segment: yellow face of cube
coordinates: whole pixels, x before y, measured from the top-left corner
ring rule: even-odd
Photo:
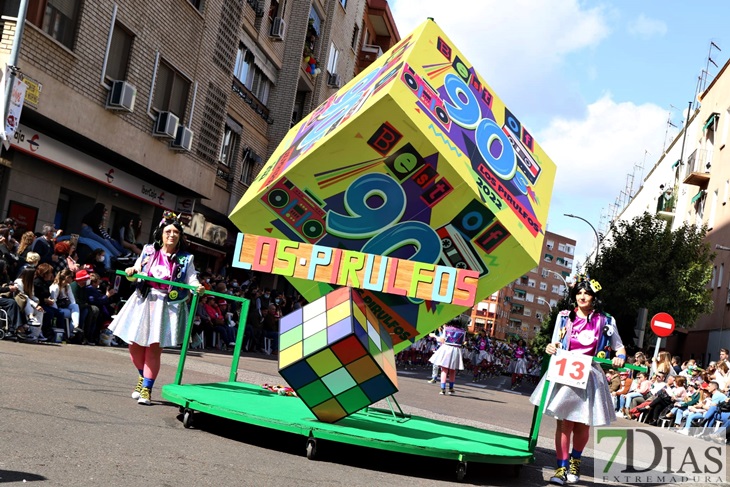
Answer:
[[[556,168],[519,119],[512,114],[434,22],[428,20],[290,130],[229,218],[245,233],[355,252],[340,259],[356,277],[368,263],[357,255],[369,254],[419,262],[410,272],[429,273],[432,265],[471,270],[478,274],[473,297],[479,301],[538,265]],[[383,286],[360,291],[371,312],[391,329],[395,352],[407,346],[411,340],[432,330],[470,307],[464,303],[455,304],[427,298],[388,284],[389,274],[369,273],[372,285],[383,279]],[[292,260],[287,277],[310,302],[332,290],[333,285],[294,276],[298,260]]]

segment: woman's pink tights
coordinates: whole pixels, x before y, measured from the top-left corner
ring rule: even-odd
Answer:
[[[571,433],[573,437],[573,449],[582,452],[588,442],[590,429],[588,425],[567,420],[558,420],[555,436],[555,441],[556,455],[558,460],[568,460],[570,452],[570,445]]]
[[[139,370],[143,370],[143,377],[149,379],[156,379],[160,369],[162,349],[157,342],[147,347],[144,347],[135,343],[130,343],[129,348],[130,357],[135,367]]]

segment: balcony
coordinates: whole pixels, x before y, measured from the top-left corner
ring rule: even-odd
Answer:
[[[687,166],[685,169],[683,184],[698,186],[702,190],[706,189],[708,185],[710,177],[710,171],[711,165],[710,154],[705,150],[695,150],[689,157],[687,161]]]
[[[674,220],[676,209],[676,199],[674,196],[675,192],[673,188],[669,188],[662,191],[657,200],[657,209],[656,216],[661,219],[665,220],[671,224]]]

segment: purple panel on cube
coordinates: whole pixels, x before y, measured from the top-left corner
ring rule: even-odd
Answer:
[[[332,325],[327,328],[327,339],[329,344],[331,344],[342,338],[347,336],[352,333],[352,324],[351,317],[347,317]]]
[[[280,319],[279,335],[288,331],[301,324],[302,324],[303,320],[302,308],[293,311]]]

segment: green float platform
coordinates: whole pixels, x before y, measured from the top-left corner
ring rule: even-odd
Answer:
[[[192,426],[195,411],[274,430],[306,436],[306,456],[311,459],[315,458],[318,439],[376,449],[457,461],[456,475],[458,480],[465,478],[467,462],[513,465],[517,474],[520,466],[532,462],[542,416],[540,412],[546,397],[548,385],[546,380],[540,406],[535,407],[529,434],[524,437],[404,414],[393,397],[386,400],[391,409],[369,407],[334,423],[326,423],[318,420],[299,397],[275,394],[259,385],[236,381],[245,325],[243,317],[247,316],[249,300],[207,290],[205,293],[226,299],[240,301],[242,305],[241,316],[228,381],[203,384],[182,384],[182,377],[192,330],[192,321],[199,297],[194,294],[174,383],[161,387],[161,398],[178,405],[183,413],[183,427]],[[138,275],[134,277],[193,290],[191,286]],[[609,360],[594,358],[595,361],[610,364]],[[643,369],[628,365],[633,369]]]
[[[176,385],[172,384],[163,386],[161,395],[164,399],[181,407],[185,411],[198,411],[258,426],[301,435],[315,440],[320,439],[377,449],[464,462],[475,462],[519,465],[531,462],[533,457],[529,439],[436,420],[412,415],[401,415],[390,410],[370,407],[332,424],[319,421],[298,397],[279,395],[269,391],[260,386],[239,382],[224,382],[220,383]],[[191,419],[184,416],[184,423]],[[313,456],[313,452],[307,451],[308,456]]]

